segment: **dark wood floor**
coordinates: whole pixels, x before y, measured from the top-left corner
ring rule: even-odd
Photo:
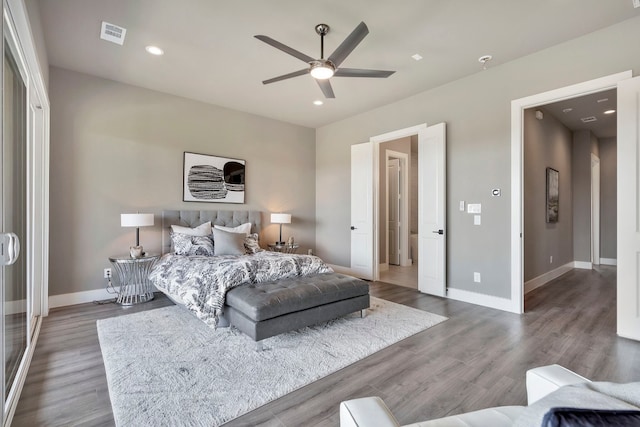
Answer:
[[[550,284],[528,294],[526,300],[527,313],[521,316],[459,302],[423,295],[409,288],[379,283],[371,283],[372,295],[449,317],[447,321],[394,345],[340,371],[232,421],[226,426],[339,426],[338,405],[341,400],[377,394],[383,398],[402,424],[498,405],[526,404],[524,374],[527,369],[556,362],[594,380],[640,381],[640,343],[615,336],[615,267],[604,267],[596,271],[576,269]],[[12,426],[112,426],[113,422],[105,374],[96,331],[95,320],[170,305],[166,298],[158,294],[153,302],[127,309],[111,305],[82,305],[53,310],[44,321],[39,341]]]

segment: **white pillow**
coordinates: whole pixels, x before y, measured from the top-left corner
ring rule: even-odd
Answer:
[[[175,233],[183,234],[191,236],[207,236],[211,235],[212,231],[211,223],[210,221],[193,228],[176,225],[171,225],[172,231]]]
[[[245,235],[249,235],[251,231],[252,224],[250,223],[245,223],[235,227],[227,227],[218,225],[214,225],[214,228],[225,231],[235,233],[244,233]]]

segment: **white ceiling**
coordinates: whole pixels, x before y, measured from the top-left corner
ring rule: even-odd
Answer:
[[[351,0],[226,0],[40,0],[39,4],[50,65],[81,72],[284,121],[315,128],[389,103],[483,70],[477,59],[484,54],[493,54],[492,67],[639,15],[640,9],[634,9],[631,0]],[[361,20],[368,25],[370,33],[343,63],[344,67],[395,70],[395,74],[386,79],[336,78],[331,79],[336,98],[325,100],[316,83],[307,75],[264,86],[261,81],[304,68],[304,63],[254,38],[257,33],[267,35],[312,57],[319,56],[319,38],[313,29],[317,23],[327,23],[332,29],[325,39],[325,56],[333,51]],[[127,28],[126,39],[123,47],[99,39],[101,20]],[[164,48],[165,56],[153,58],[143,48],[151,43]],[[425,58],[417,63],[410,56],[417,52]],[[311,103],[318,98],[326,103],[318,108]]]

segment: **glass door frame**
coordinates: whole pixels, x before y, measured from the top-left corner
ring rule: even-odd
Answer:
[[[25,64],[14,27],[7,10],[3,9],[3,61],[6,54],[10,53],[15,63],[16,67],[25,89],[26,102],[24,106],[25,128],[25,173],[26,180],[25,187],[26,208],[25,217],[26,232],[19,256],[24,257],[25,268],[26,304],[27,313],[26,342],[23,354],[20,358],[17,372],[8,393],[6,392],[5,377],[5,350],[4,346],[5,338],[4,334],[2,341],[3,376],[2,380],[3,394],[3,411],[5,419],[19,393],[19,380],[28,367],[27,354],[31,345],[32,331],[31,325],[32,321],[32,295],[33,282],[32,257],[29,253],[32,239],[32,227],[30,213],[32,208],[30,198],[31,189],[30,166],[31,144],[29,132],[29,112],[30,99],[29,80]],[[3,311],[5,306],[4,295],[5,277],[3,272],[2,283],[3,287],[2,296]],[[2,333],[5,334],[5,313],[2,315]],[[3,129],[6,112],[3,110]],[[13,230],[4,230],[4,219],[2,232],[9,232]],[[3,209],[7,208],[3,199]],[[2,140],[3,147],[7,141]],[[3,83],[5,79],[3,67]],[[3,85],[3,100],[5,95]],[[7,47],[10,52],[6,52]]]
[[[29,287],[27,291],[27,349],[22,359],[17,376],[7,396],[3,386],[3,396],[2,427],[10,424],[22,389],[39,334],[43,316],[48,315],[49,218],[49,168],[50,148],[49,144],[50,108],[46,85],[40,66],[27,12],[23,0],[2,0],[3,12],[0,27],[17,63],[26,88],[26,151],[27,231],[24,245],[27,249],[20,254],[25,257],[27,282]],[[0,331],[4,332],[4,304],[0,302]],[[0,353],[4,359],[4,337],[0,342]],[[4,367],[0,371],[0,383],[4,385]],[[0,51],[4,59],[4,50],[5,46],[3,41]],[[4,81],[3,69],[0,69],[0,81]],[[3,107],[0,102],[0,118]],[[0,294],[4,296],[4,289],[0,289]]]

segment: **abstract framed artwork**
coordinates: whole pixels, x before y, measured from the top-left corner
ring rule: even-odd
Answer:
[[[546,223],[553,223],[558,222],[559,206],[559,173],[557,170],[548,167],[546,170]]]
[[[245,203],[245,161],[242,160],[195,153],[184,152],[183,173],[183,201],[196,202]]]

